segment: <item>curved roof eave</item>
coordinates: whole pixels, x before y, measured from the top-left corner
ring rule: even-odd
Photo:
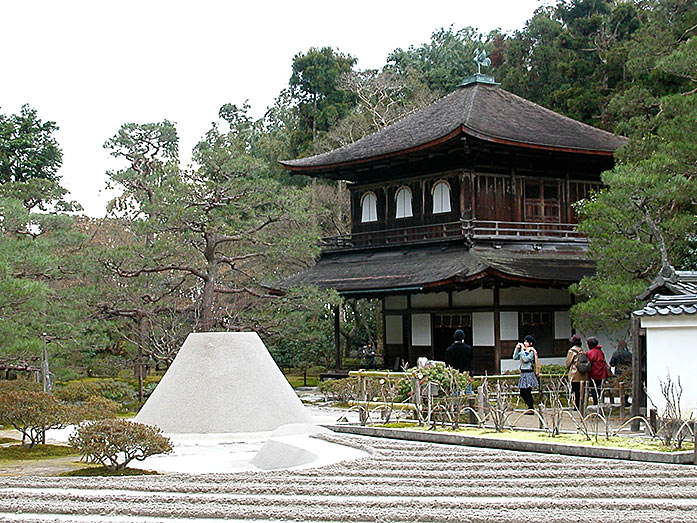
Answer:
[[[354,165],[370,163],[376,161],[395,157],[430,148],[445,142],[462,134],[469,135],[490,142],[532,149],[602,156],[614,156],[614,150],[599,150],[564,147],[540,143],[526,142],[517,141],[480,132],[463,124],[449,133],[439,138],[420,145],[379,155],[340,162],[306,166],[289,164],[292,160],[279,162],[283,167],[291,171],[318,171],[327,170]]]

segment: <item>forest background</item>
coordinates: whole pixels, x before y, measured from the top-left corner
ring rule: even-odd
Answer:
[[[356,70],[356,58],[335,48],[312,48],[293,57],[288,84],[261,119],[252,119],[248,106],[223,105],[217,121],[193,150],[193,167],[180,166],[177,130],[171,122],[126,123],[105,141],[105,148],[121,162],[121,169],[108,173],[111,186],[121,192],[103,219],[86,218],[60,185],[61,150],[53,135],[58,127],[27,105],[17,114],[0,114],[0,371],[10,378],[17,370],[37,368],[44,348],[50,354],[51,370],[59,381],[88,376],[116,376],[166,368],[189,332],[257,330],[281,368],[333,365],[333,310],[340,304],[340,329],[344,354],[369,341],[379,346],[379,302],[344,300],[333,292],[297,288],[283,296],[271,296],[264,285],[313,265],[319,238],[348,232],[348,199],[345,184],[288,175],[277,162],[330,150],[361,138],[448,93],[476,70],[475,51],[484,48],[491,59],[491,71],[503,88],[557,112],[631,138],[617,156],[617,167],[603,174],[604,189],[578,204],[582,231],[588,235],[598,272],[572,289],[580,298],[572,310],[573,325],[582,332],[613,332],[626,328],[629,312],[639,307],[636,297],[665,264],[681,269],[697,269],[695,227],[697,189],[697,2],[692,0],[568,0],[536,10],[524,27],[511,33],[480,34],[476,28],[440,28],[427,43],[393,50],[380,70]]]

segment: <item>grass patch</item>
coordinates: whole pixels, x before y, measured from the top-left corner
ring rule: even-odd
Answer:
[[[128,476],[151,475],[156,475],[160,474],[156,471],[136,469],[127,467],[120,470],[115,470],[102,466],[83,468],[58,474],[59,476],[68,477],[82,477],[105,476]]]
[[[0,462],[7,461],[30,460],[38,460],[69,456],[77,456],[81,455],[76,450],[71,447],[60,445],[37,445],[33,447],[25,447],[20,444],[0,448]]]
[[[305,385],[302,375],[290,375],[286,374],[285,376],[291,387],[296,388],[305,386],[310,387],[315,387],[319,385],[319,376],[307,376],[307,384]]]
[[[0,444],[15,443],[19,442],[21,440],[15,439],[17,438],[0,437]]]
[[[464,428],[454,431],[444,427],[437,427],[436,432],[446,432],[497,439],[510,439],[514,440],[577,445],[596,447],[605,447],[666,452],[683,451],[693,450],[695,445],[691,442],[683,442],[682,449],[673,449],[662,444],[659,440],[634,437],[617,436],[606,439],[603,435],[599,435],[597,442],[593,436],[591,440],[587,440],[583,435],[578,433],[568,434],[564,433],[554,437],[550,436],[543,432],[507,430],[503,432],[496,432],[492,429]],[[416,430],[430,430],[428,426],[409,423],[389,423],[378,427],[391,428],[406,428]]]

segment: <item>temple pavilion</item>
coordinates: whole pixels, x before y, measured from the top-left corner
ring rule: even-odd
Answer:
[[[347,298],[379,299],[382,304],[382,339],[386,367],[415,363],[419,356],[442,360],[456,328],[462,329],[474,350],[474,374],[497,373],[512,366],[511,355],[517,339],[533,333],[542,362],[562,362],[572,330],[568,309],[575,301],[567,288],[595,270],[586,239],[576,231],[577,220],[573,205],[601,186],[600,173],[613,167],[613,154],[627,140],[554,112],[504,90],[489,76],[477,74],[463,82],[455,91],[383,129],[346,146],[316,156],[280,162],[292,173],[348,182],[351,207],[351,233],[323,239],[321,256],[314,267],[276,284],[279,290],[305,284],[334,289]]]

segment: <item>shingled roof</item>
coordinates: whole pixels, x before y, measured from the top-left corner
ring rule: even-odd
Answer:
[[[340,165],[368,162],[426,148],[441,143],[461,134],[473,136],[488,141],[524,147],[590,154],[610,155],[625,143],[626,139],[566,117],[504,90],[496,85],[481,83],[473,83],[459,88],[446,96],[379,131],[340,148],[321,154],[301,159],[281,161],[282,166],[294,171],[312,171]]]
[[[283,290],[306,285],[314,285],[320,288],[332,288],[343,294],[398,291],[403,290],[423,290],[441,285],[474,282],[490,276],[522,283],[556,285],[567,285],[579,281],[584,276],[593,274],[596,266],[584,251],[568,253],[536,251],[510,251],[506,249],[482,248],[469,248],[463,245],[451,244],[434,246],[406,247],[402,249],[326,254],[310,269],[273,284],[274,289]]]

